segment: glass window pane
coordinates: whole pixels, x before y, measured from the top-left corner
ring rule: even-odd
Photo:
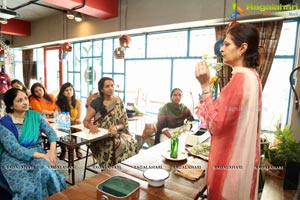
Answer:
[[[73,83],[74,88],[79,87],[80,87],[80,84],[79,84],[75,82],[74,81],[74,73],[68,73],[68,82]]]
[[[80,71],[80,66],[81,54],[81,50],[80,45],[81,47],[80,43],[76,43],[75,45],[74,43],[74,53],[75,53],[74,55],[75,59],[73,63],[74,65],[74,71]]]
[[[130,48],[127,48],[125,52],[125,58],[144,58],[145,56],[145,35],[141,35],[143,36],[137,36],[131,37],[132,39],[130,44]]]
[[[114,83],[115,95],[119,96],[122,100],[124,97],[124,76],[122,75],[114,75]]]
[[[46,54],[47,58],[47,66],[50,66],[48,67],[47,68],[47,89],[49,93],[53,92],[58,90],[59,86],[59,53],[58,49],[53,49],[55,50],[47,50]]]
[[[93,42],[93,47],[94,51],[93,56],[102,56],[102,40],[98,40]]]
[[[39,48],[35,51],[34,52],[34,59],[37,63],[37,77],[38,81],[43,83],[44,79],[45,81],[44,72],[44,48]],[[31,84],[33,84],[32,82]]]
[[[287,22],[283,23],[283,25],[279,41],[278,46],[276,51],[276,55],[292,55],[294,54],[296,38],[297,28],[297,22],[293,21],[295,22]]]
[[[113,48],[112,39],[105,39],[103,42],[103,64],[104,62],[103,71],[106,72],[112,72],[112,59],[114,55],[113,54],[114,49]]]
[[[80,73],[74,73],[74,83],[73,81],[74,85],[76,83],[81,83],[81,80]],[[81,87],[81,92],[82,96],[84,96],[88,94],[85,87]]]
[[[190,56],[196,56],[198,57],[203,55],[204,54],[214,55],[214,45],[216,41],[215,30],[214,28],[204,28],[206,29],[192,30],[191,29],[190,36]]]
[[[153,112],[157,113],[159,108],[163,103],[168,101],[170,92],[171,74],[171,60],[146,60],[142,61],[128,61],[126,64],[126,103],[135,103],[139,106],[141,110],[146,111]]]
[[[166,33],[152,34],[148,35],[147,52],[147,57],[182,57],[187,55],[187,31],[177,31],[175,32]]]
[[[115,59],[114,62],[114,72],[117,73],[124,73],[124,59]]]
[[[23,83],[24,83],[23,74],[23,64],[21,60],[21,62],[19,61],[15,61],[14,64],[14,78],[19,80]]]
[[[195,114],[195,106],[197,106],[199,99],[198,95],[201,91],[200,83],[196,80],[195,75],[195,66],[198,60],[194,59],[189,59],[183,60],[179,59],[181,60],[175,60],[174,62],[173,79],[173,84],[172,89],[175,88],[180,88],[183,92],[183,96],[181,102],[190,108],[191,112]]]
[[[93,52],[92,51],[92,42],[85,42],[81,43],[81,48],[82,46],[81,51],[82,51],[81,54],[82,52],[81,56],[84,57],[91,57]]]
[[[73,60],[75,53],[75,51],[71,51],[73,52],[70,52],[68,56],[66,62],[67,60],[67,67],[68,71],[74,71],[74,67],[73,62],[75,60]]]
[[[99,58],[94,58],[93,67],[94,65],[94,81],[92,85],[93,85],[93,89],[95,86],[97,89],[97,84],[101,77],[102,77],[101,74],[102,70],[101,61],[103,59]]]
[[[12,54],[12,55],[14,59],[13,65],[14,69],[14,78],[20,80],[22,82],[24,82],[23,75],[23,71],[22,54],[22,50],[18,49],[13,49]]]
[[[263,92],[263,99],[262,106],[263,104],[262,113],[262,129],[267,130],[274,130],[277,124],[278,120],[282,119],[281,123],[286,125],[286,118],[287,114],[289,93],[290,89],[289,80],[290,73],[292,70],[293,63],[293,59],[275,59],[274,61],[265,86]],[[284,81],[278,81],[280,80],[286,80]]]
[[[81,61],[81,65],[82,79],[84,83],[88,85],[92,84],[93,80],[93,75],[92,60],[91,58],[83,59],[82,57]]]
[[[13,57],[15,61],[22,61],[22,50],[20,49],[13,49],[12,53],[13,51]]]

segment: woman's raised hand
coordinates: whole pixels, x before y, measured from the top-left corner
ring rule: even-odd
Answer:
[[[209,88],[210,86],[210,82],[209,84],[210,78],[210,71],[206,62],[205,61],[205,60],[198,62],[195,67],[195,76],[197,80],[198,80],[202,87],[203,88]]]

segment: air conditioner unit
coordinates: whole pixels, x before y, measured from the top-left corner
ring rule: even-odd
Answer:
[[[0,8],[0,18],[5,19],[9,19],[17,17],[18,15],[16,12],[11,10]]]

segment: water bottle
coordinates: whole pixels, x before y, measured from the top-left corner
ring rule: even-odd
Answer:
[[[65,126],[66,128],[65,123],[65,112],[61,112],[59,116],[59,122],[58,120],[59,126],[59,130],[63,131],[64,133],[65,131]]]
[[[67,133],[71,134],[70,128],[71,124],[71,119],[70,114],[71,113],[67,112],[65,114],[65,129]]]
[[[58,121],[59,113],[56,109],[53,114],[55,128],[58,129]]]

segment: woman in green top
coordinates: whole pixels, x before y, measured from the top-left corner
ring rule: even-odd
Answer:
[[[160,110],[158,114],[157,129],[157,131],[155,137],[155,144],[156,144],[167,139],[172,137],[172,129],[182,126],[184,124],[184,120],[186,119],[190,121],[194,121],[193,115],[192,115],[190,110],[184,104],[180,103],[182,96],[182,90],[178,88],[174,88],[171,93],[171,102],[166,103]]]

